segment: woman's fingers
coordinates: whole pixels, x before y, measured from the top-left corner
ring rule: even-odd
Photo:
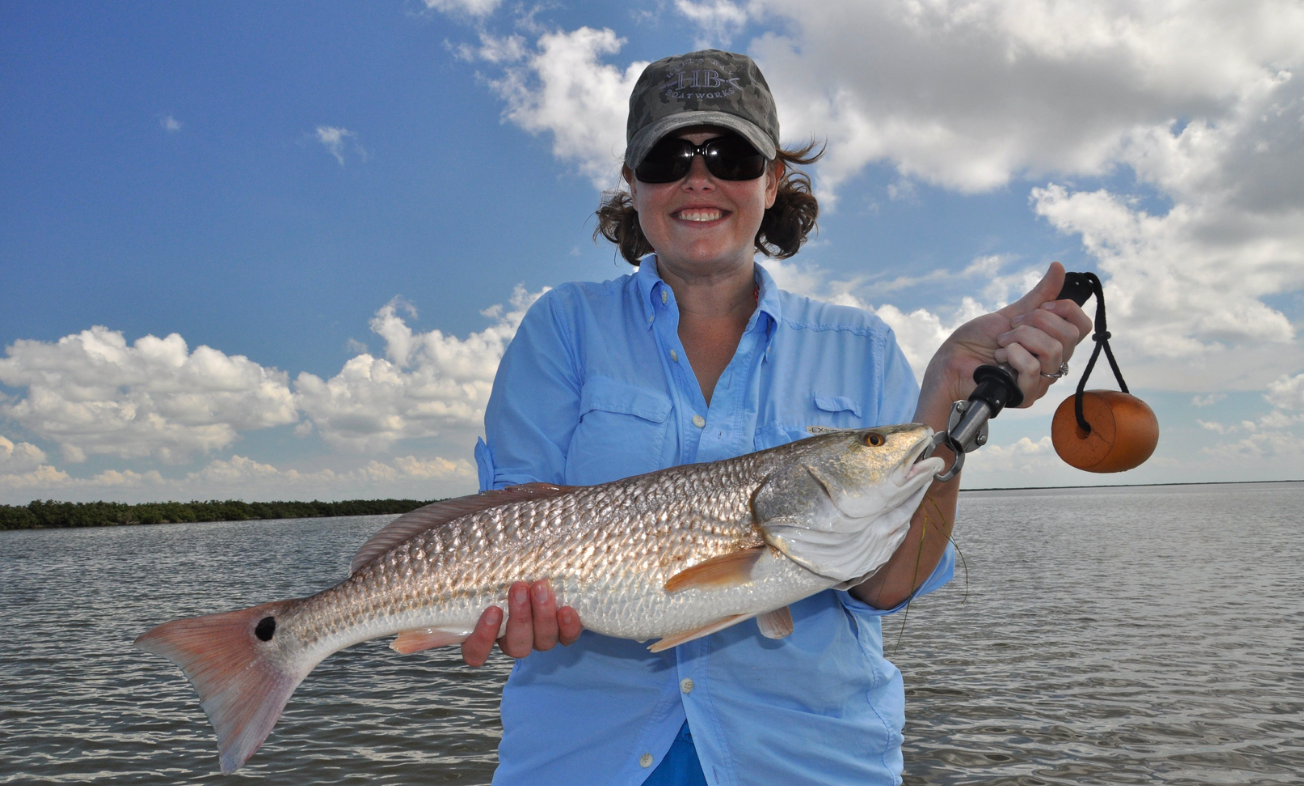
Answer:
[[[559,610],[557,616],[560,643],[564,646],[568,646],[578,639],[583,629],[578,614],[573,608],[566,606]]]
[[[1072,355],[1072,348],[1084,338],[1092,334],[1094,327],[1093,321],[1079,305],[1070,300],[1060,300],[1048,302],[1042,305],[1038,315],[1051,314],[1058,317],[1073,328],[1073,333],[1060,336],[1060,340],[1068,349],[1068,353]],[[1051,325],[1059,325],[1052,321]]]
[[[1017,344],[1037,358],[1040,363],[1040,373],[1053,374],[1057,372],[1064,358],[1064,345],[1046,332],[1025,324],[997,336],[997,344],[1006,349]]]
[[[462,643],[461,648],[463,659],[469,666],[478,667],[484,664],[492,650],[502,624],[502,610],[496,606],[490,606],[481,616],[470,637]]]
[[[1079,341],[1091,328],[1091,321],[1077,305],[1069,300],[1046,302],[1034,310],[1011,318],[1011,329],[997,336],[996,361],[1008,363],[1019,372],[1018,384],[1025,396],[1024,407],[1029,406],[1044,395],[1047,390],[1056,380],[1042,375],[1055,375],[1072,355]]]
[[[524,582],[516,582],[511,587],[508,594],[508,619],[505,633],[498,643],[504,653],[514,658],[523,658],[531,653],[534,641],[532,608],[528,584]]]
[[[998,362],[1006,363],[1016,370],[1018,377],[1017,382],[1025,398],[1022,407],[1028,406],[1043,395],[1047,386],[1041,383],[1053,381],[1040,376],[1042,372],[1042,361],[1018,343],[1013,343],[996,352]]]
[[[535,582],[530,588],[532,606],[533,628],[533,649],[545,651],[554,647],[559,640],[557,612],[554,595],[546,579]]]
[[[555,595],[546,579],[530,584],[519,581],[510,587],[508,594],[508,617],[504,630],[502,610],[497,606],[490,607],[484,612],[471,635],[462,645],[463,658],[468,665],[480,667],[487,659],[496,641],[502,652],[514,658],[524,658],[535,650],[548,650],[560,643],[566,647],[579,638],[583,629],[577,612],[569,606],[557,610]],[[499,638],[499,630],[505,631]]]
[[[1091,331],[1091,320],[1071,301],[1053,301],[1030,313],[1011,320],[1013,327],[1025,326],[1044,332],[1059,343],[1062,349],[1063,359],[1067,360],[1081,339]]]

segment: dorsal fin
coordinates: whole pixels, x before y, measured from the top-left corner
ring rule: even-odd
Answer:
[[[577,487],[540,483],[528,483],[468,496],[436,502],[400,516],[366,541],[351,560],[350,575],[394,547],[419,534],[467,515],[492,508],[517,502],[544,499],[566,493]]]

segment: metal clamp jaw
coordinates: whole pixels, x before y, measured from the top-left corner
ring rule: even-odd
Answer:
[[[1018,406],[1024,397],[1017,385],[1017,371],[1004,364],[997,366],[988,365],[980,366],[974,373],[974,379],[978,384],[968,400],[954,402],[949,417],[946,431],[936,434],[931,445],[924,455],[929,457],[938,446],[945,445],[954,451],[955,459],[951,467],[934,478],[942,483],[953,479],[963,467],[965,455],[986,443],[988,434],[987,423],[1007,406]]]
[[[934,478],[942,483],[953,479],[963,467],[966,454],[985,444],[988,438],[988,421],[991,416],[987,402],[960,400],[953,403],[946,430],[935,434],[930,445],[922,456],[926,458],[932,456],[936,449],[944,445],[955,453],[952,466]]]

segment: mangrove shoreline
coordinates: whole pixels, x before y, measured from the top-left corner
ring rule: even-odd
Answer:
[[[25,506],[0,505],[0,530],[71,528],[156,524],[375,515],[405,513],[438,500],[383,499],[379,500],[350,500],[333,502],[311,501],[242,502],[237,500],[217,501],[166,502],[133,504],[106,502],[84,502],[34,501]]]

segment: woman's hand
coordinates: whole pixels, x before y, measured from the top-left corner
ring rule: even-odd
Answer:
[[[1016,370],[1018,384],[1024,395],[1021,407],[1027,407],[1042,397],[1056,380],[1041,375],[1056,373],[1069,359],[1078,343],[1092,331],[1092,320],[1072,300],[1055,300],[1064,283],[1065,270],[1058,262],[1054,262],[1042,280],[1020,299],[1000,310],[974,319],[958,328],[941,346],[930,362],[924,377],[921,401],[932,398],[934,407],[948,412],[952,401],[967,399],[975,386],[972,376],[978,365],[1006,363]]]
[[[501,650],[511,658],[524,658],[535,650],[550,650],[559,643],[566,647],[579,638],[582,628],[577,612],[569,606],[557,609],[555,596],[547,580],[543,579],[530,584],[518,581],[509,589],[508,602],[509,613],[504,635],[499,639],[498,634],[502,626],[503,611],[498,606],[491,606],[483,613],[472,634],[461,646],[464,661],[470,666],[479,667],[485,663],[496,641]]]

